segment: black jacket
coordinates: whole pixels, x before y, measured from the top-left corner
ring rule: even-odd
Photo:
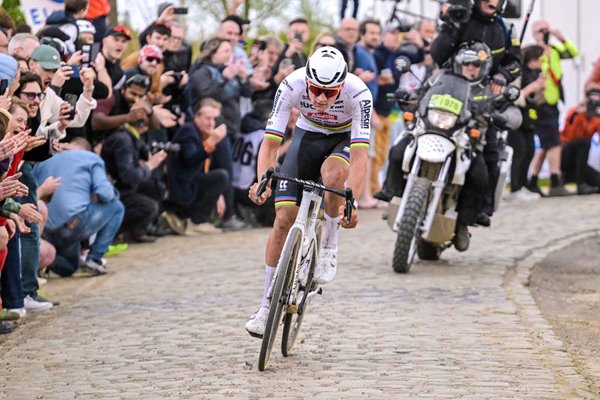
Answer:
[[[190,80],[184,89],[189,103],[188,116],[192,117],[194,107],[204,98],[210,97],[218,101],[222,104],[222,116],[227,127],[228,135],[231,137],[239,131],[241,118],[240,109],[240,96],[249,97],[252,95],[252,88],[248,79],[243,82],[237,76],[230,80],[224,77],[222,72],[225,67],[224,65],[215,65],[208,62],[199,65],[195,64],[192,68],[190,75]]]
[[[172,142],[181,144],[181,148],[180,152],[168,155],[168,177],[169,201],[186,206],[190,205],[196,198],[199,190],[197,177],[204,174],[204,166],[206,159],[211,156],[204,149],[200,133],[194,124],[191,122],[183,125],[173,138]]]
[[[521,75],[521,64],[520,49],[517,42],[513,43],[504,26],[501,18],[485,16],[480,13],[478,8],[474,7],[471,19],[466,23],[458,26],[446,21],[442,26],[439,34],[431,45],[431,54],[435,62],[441,67],[449,61],[462,43],[469,42],[483,42],[491,49],[493,58],[493,64],[490,75],[498,73],[502,74],[509,84]]]
[[[122,193],[132,192],[136,191],[139,185],[151,178],[151,170],[146,166],[140,165],[140,160],[148,160],[148,149],[145,143],[140,139],[138,139],[125,128],[121,128],[117,131],[106,138],[102,147],[101,157],[104,159],[107,172],[114,181],[115,187]]]

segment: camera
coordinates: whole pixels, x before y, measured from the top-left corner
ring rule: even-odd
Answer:
[[[459,24],[467,23],[470,19],[472,11],[473,5],[473,0],[448,0],[449,7],[446,15],[446,19],[451,22]]]
[[[182,77],[182,73],[180,72],[174,71],[172,75],[175,81],[175,84],[178,86],[181,81]]]
[[[548,45],[549,44],[550,32],[547,30],[545,30],[541,33],[543,33],[543,40],[544,44]]]
[[[179,143],[167,142],[159,142],[155,141],[151,143],[150,148],[152,153],[156,153],[162,150],[163,150],[168,153],[175,154],[176,154],[181,150],[181,146]]]
[[[596,88],[588,90],[586,94],[586,113],[588,118],[600,118],[600,89],[594,89]]]

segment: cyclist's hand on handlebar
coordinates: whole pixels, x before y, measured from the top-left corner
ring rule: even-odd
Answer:
[[[264,204],[266,200],[270,197],[272,193],[271,189],[268,185],[263,193],[258,199],[257,197],[257,193],[260,183],[257,182],[252,185],[249,191],[248,195],[252,202],[253,202],[258,205],[260,205]]]
[[[348,229],[351,229],[356,227],[358,223],[358,210],[353,208],[352,211],[350,223],[348,224],[345,217],[345,205],[341,205],[339,209],[340,223],[341,227]]]

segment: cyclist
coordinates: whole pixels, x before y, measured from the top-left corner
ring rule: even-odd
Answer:
[[[327,46],[319,49],[309,58],[305,68],[297,69],[281,83],[275,95],[273,109],[265,131],[265,136],[258,155],[257,176],[261,177],[269,167],[275,167],[278,148],[283,138],[285,128],[293,108],[298,108],[300,114],[281,170],[283,174],[301,179],[317,181],[321,177],[325,186],[343,189],[346,181],[356,195],[360,195],[367,167],[370,122],[373,102],[370,91],[359,77],[347,72],[348,67],[340,51],[332,47]],[[247,331],[253,336],[262,337],[265,328],[269,307],[268,293],[275,269],[288,232],[295,220],[301,200],[302,187],[292,182],[280,181],[275,191],[276,218],[267,243],[264,288],[259,310],[246,324]],[[343,221],[344,199],[328,192],[325,196],[325,224],[321,243],[320,256],[315,269],[315,281],[322,284],[330,282],[335,277],[337,262],[337,242],[339,225],[345,228],[354,228],[358,222],[357,211],[353,211],[350,223]],[[256,197],[258,184],[254,184],[249,190],[249,196],[256,204],[263,204],[272,193],[269,187],[261,197]]]

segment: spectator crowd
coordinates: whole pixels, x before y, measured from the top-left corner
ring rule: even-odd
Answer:
[[[278,86],[293,70],[303,67],[312,51],[323,46],[336,46],[344,55],[350,70],[366,83],[375,100],[370,167],[360,207],[373,209],[382,205],[372,194],[379,191],[389,149],[401,118],[387,96],[401,86],[413,87],[437,68],[428,51],[438,31],[435,21],[424,19],[408,29],[403,25],[384,25],[374,19],[343,18],[335,31],[309,32],[309,22],[301,17],[289,21],[283,43],[276,34],[250,40],[245,36],[250,22],[232,13],[222,20],[215,34],[203,41],[196,59],[186,38],[183,11],[170,2],[159,5],[157,19],[139,34],[139,50],[124,56],[133,36],[128,26],[107,26],[106,17],[111,8],[106,0],[65,0],[63,9],[48,16],[45,27],[34,35],[26,24],[17,26],[6,13],[0,15],[0,203],[0,291],[1,297],[0,334],[14,330],[12,321],[32,312],[48,310],[58,303],[39,295],[39,285],[49,276],[67,277],[76,273],[94,276],[108,273],[107,253],[122,251],[127,244],[153,242],[163,235],[199,235],[246,229],[273,224],[274,207],[256,207],[247,199],[248,189],[256,179],[256,159]],[[575,45],[543,20],[534,24],[536,44],[522,48],[523,70],[520,105],[525,121],[521,128],[508,135],[515,152],[509,201],[530,200],[541,197],[538,178],[545,158],[551,171],[550,195],[570,194],[563,186],[565,180],[576,183],[579,195],[600,192],[600,174],[587,163],[593,135],[600,129],[600,60],[596,63],[594,73],[585,86],[586,101],[568,112],[563,132],[559,132],[558,103],[563,100],[561,60],[578,56]],[[411,59],[414,79],[397,71],[395,61],[401,54]],[[286,138],[291,136],[297,114],[289,121]],[[278,156],[283,159],[289,141],[284,142]]]

